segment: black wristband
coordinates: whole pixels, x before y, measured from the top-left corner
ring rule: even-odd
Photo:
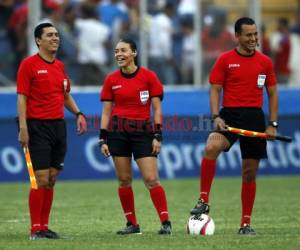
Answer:
[[[102,145],[107,144],[106,140],[102,139],[100,139],[98,143],[98,144],[101,149]]]
[[[155,139],[160,142],[163,141],[163,137],[161,133],[156,133],[153,135],[154,139]]]
[[[154,133],[153,138],[160,142],[163,140],[162,131],[162,125],[160,124],[155,124],[154,127]]]
[[[102,140],[104,140],[106,142],[107,141],[108,131],[107,129],[100,129],[99,135],[99,139]]]
[[[85,117],[84,113],[83,113],[80,111],[76,113],[76,118],[77,118],[81,115]]]
[[[161,134],[162,134],[162,125],[160,124],[155,124],[154,127],[154,133]]]

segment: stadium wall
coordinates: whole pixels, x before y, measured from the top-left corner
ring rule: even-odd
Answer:
[[[164,140],[162,150],[159,158],[159,169],[161,177],[170,179],[184,177],[194,177],[199,175],[199,166],[206,139],[210,128],[208,98],[208,90],[188,90],[181,89],[180,91],[172,90],[167,90],[163,101],[164,119]],[[88,122],[88,133],[83,136],[76,136],[75,120],[67,110],[66,115],[68,130],[68,150],[63,171],[60,178],[68,180],[105,179],[115,178],[114,170],[111,158],[105,158],[101,156],[97,145],[101,106],[98,91],[75,91],[73,95],[82,109],[87,114]],[[280,89],[279,100],[280,105],[279,112],[279,132],[284,135],[289,135],[294,139],[290,144],[277,141],[268,143],[268,159],[261,162],[259,175],[289,175],[300,174],[300,103],[299,99],[300,89]],[[0,173],[0,182],[7,181],[22,181],[29,180],[22,151],[17,141],[17,126],[15,122],[16,110],[16,95],[12,93],[0,93]],[[218,160],[217,171],[217,176],[236,176],[241,174],[239,145],[235,144],[228,153],[222,154]],[[133,164],[134,176],[140,177],[136,164]],[[266,109],[266,103],[263,108]]]

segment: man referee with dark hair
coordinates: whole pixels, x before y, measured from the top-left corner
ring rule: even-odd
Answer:
[[[238,41],[237,47],[220,55],[213,67],[211,71],[209,80],[211,84],[210,97],[210,106],[215,130],[209,135],[201,164],[200,189],[200,195],[199,200],[196,205],[191,211],[191,215],[198,215],[204,213],[209,213],[209,196],[212,184],[216,171],[216,162],[217,158],[222,151],[229,151],[232,145],[239,139],[242,159],[242,176],[241,195],[242,211],[240,227],[237,234],[244,235],[255,235],[256,233],[250,225],[256,192],[256,176],[259,165],[260,159],[267,158],[266,141],[258,138],[240,137],[226,131],[226,125],[248,130],[252,130],[260,132],[266,132],[271,140],[276,134],[278,101],[276,79],[271,59],[255,49],[258,45],[258,33],[254,20],[248,17],[244,17],[237,20],[235,24],[235,34]],[[269,101],[269,122],[267,128],[265,125],[265,117],[262,109],[263,101],[263,91],[265,87],[266,89]],[[223,99],[222,108],[219,112],[219,101],[223,91]]]
[[[17,92],[18,96],[17,100],[19,128],[19,141],[23,147],[28,146],[30,151],[34,170],[38,186],[38,189],[31,189],[29,195],[29,206],[31,222],[31,229],[30,240],[36,240],[45,238],[54,239],[58,239],[59,235],[47,227],[53,199],[53,189],[58,175],[62,168],[67,147],[66,142],[66,125],[64,119],[64,106],[76,116],[78,134],[83,134],[87,129],[85,117],[80,111],[70,93],[70,80],[65,72],[63,63],[55,58],[60,42],[58,31],[51,23],[42,23],[37,26],[34,31],[35,41],[39,49],[38,53],[23,60],[19,68],[17,78]]]

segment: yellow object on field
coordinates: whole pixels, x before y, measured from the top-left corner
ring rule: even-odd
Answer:
[[[32,189],[38,189],[37,183],[36,180],[34,173],[33,167],[30,155],[29,149],[26,145],[26,147],[23,147],[26,163],[30,179],[30,184]]]

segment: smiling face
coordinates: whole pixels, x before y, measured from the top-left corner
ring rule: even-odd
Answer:
[[[244,24],[241,27],[241,32],[237,33],[236,34],[239,44],[239,48],[243,53],[243,51],[247,53],[248,54],[253,54],[255,51],[256,47],[258,43],[258,34],[256,25],[254,24],[250,25]]]
[[[44,28],[40,38],[36,38],[36,42],[40,50],[45,52],[48,53],[56,53],[58,49],[60,40],[58,32],[55,27],[46,27]]]
[[[136,51],[132,50],[132,49],[129,43],[127,43],[120,41],[122,42],[118,42],[115,49],[115,58],[117,63],[120,68],[126,68],[130,67],[135,66],[135,64],[134,60],[136,56]]]

